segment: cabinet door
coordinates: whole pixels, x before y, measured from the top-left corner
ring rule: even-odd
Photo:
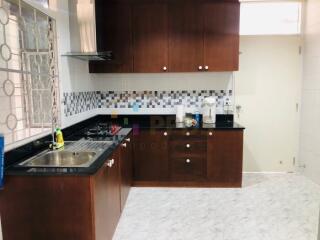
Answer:
[[[202,14],[204,18],[204,65],[207,71],[231,71],[238,70],[239,60],[239,30],[240,2],[218,2],[208,1],[202,4]]]
[[[98,51],[105,51],[112,50],[115,58],[112,62],[104,61],[95,61],[89,63],[89,69],[90,73],[128,73],[133,71],[133,61],[132,38],[131,7],[129,2],[124,0],[113,0],[109,1],[101,0],[96,0],[96,13],[97,45]]]
[[[225,130],[217,130],[207,133],[207,177],[209,182],[215,183],[222,186],[231,187],[240,187],[242,182],[242,175],[243,141],[243,131]]]
[[[122,144],[121,147],[120,167],[121,183],[121,189],[120,193],[121,195],[121,211],[123,210],[132,184],[132,175],[133,171],[132,162],[132,137],[133,136],[129,135]]]
[[[168,70],[168,37],[167,14],[167,3],[160,1],[139,1],[134,3],[133,8],[133,38],[134,60],[134,72],[138,73],[145,72],[151,73],[154,72],[164,72]]]
[[[135,181],[168,181],[169,179],[168,151],[168,137],[169,133],[164,131],[158,130],[142,130],[134,136],[134,178]]]
[[[177,0],[175,1],[170,1],[168,5],[169,33],[169,64],[170,72],[193,72],[198,71],[200,66],[203,66],[203,23],[201,13],[201,5],[197,1],[183,0]]]
[[[94,181],[94,198],[95,220],[96,240],[111,239],[113,235],[120,217],[120,186],[119,169],[119,165],[120,153],[118,148],[114,153],[105,163],[103,166],[95,176]],[[112,164],[111,162],[112,158],[114,163]]]

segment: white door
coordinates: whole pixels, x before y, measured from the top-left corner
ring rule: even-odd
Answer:
[[[300,36],[242,36],[240,40],[240,67],[239,71],[235,73],[235,106],[242,106],[238,116],[235,110],[235,120],[246,127],[244,141],[244,171],[255,172],[286,172],[294,170],[294,158],[297,158],[298,150],[299,116],[298,109],[300,100],[301,82],[301,56],[299,52],[299,48],[301,41]]]

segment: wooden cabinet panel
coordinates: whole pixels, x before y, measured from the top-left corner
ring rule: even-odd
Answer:
[[[133,38],[134,60],[134,72],[138,73],[149,72],[147,73],[158,72],[166,72],[164,68],[168,69],[168,36],[167,13],[167,5],[165,2],[145,1],[138,1],[133,4]]]
[[[176,181],[201,181],[205,179],[205,167],[206,169],[205,162],[205,158],[196,156],[198,157],[190,156],[192,157],[174,157],[170,159],[171,163],[171,180]]]
[[[213,2],[208,1],[202,5],[202,14],[204,18],[204,66],[208,66],[208,71],[231,71],[238,70],[239,60],[239,29],[240,7],[240,2]]]
[[[120,165],[121,185],[120,191],[121,197],[121,211],[123,210],[130,190],[132,183],[133,166],[132,165],[132,153],[133,155],[132,146],[132,135],[130,134],[122,144],[121,149]]]
[[[119,172],[120,150],[119,147],[94,177],[94,198],[95,220],[95,233],[96,237],[95,240],[112,239],[115,230],[120,216],[120,181]],[[106,164],[110,159],[114,159],[114,163],[111,167]]]
[[[170,72],[194,72],[198,71],[198,67],[203,65],[203,25],[201,13],[201,5],[196,1],[184,0],[177,0],[175,1],[170,1],[168,5],[169,43],[169,64]]]
[[[112,62],[104,61],[95,61],[89,63],[89,72],[92,73],[127,73],[133,72],[133,61],[132,38],[132,20],[131,7],[129,1],[114,1],[96,0],[96,18],[97,40],[97,45],[98,51],[105,51],[112,50],[115,58]]]
[[[0,209],[3,239],[8,240],[27,240],[44,239],[48,240],[65,239],[90,240],[94,240],[93,223],[91,204],[90,184],[89,177],[55,176],[6,176],[6,181],[5,188],[0,191]]]
[[[169,179],[168,151],[168,140],[169,132],[165,136],[165,131],[161,130],[142,130],[134,136],[134,160],[134,181],[165,181]]]
[[[212,135],[208,134],[207,141],[207,175],[208,181],[223,184],[230,187],[240,187],[242,182],[242,174],[243,140],[243,131],[231,130],[226,131],[220,130],[215,130]]]

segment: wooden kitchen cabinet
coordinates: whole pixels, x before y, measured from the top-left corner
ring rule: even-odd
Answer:
[[[149,129],[144,129],[138,134],[133,136],[135,144],[133,145],[134,159],[134,185],[139,186],[188,187],[241,187],[242,181],[243,139],[243,129],[239,129],[235,130],[231,129],[212,129],[208,130],[204,129],[171,129],[170,131]]]
[[[120,172],[119,168],[120,166],[121,150],[119,147],[113,154],[105,163],[103,166],[94,177],[94,185],[93,192],[94,206],[93,204],[95,215],[94,214],[95,231],[95,240],[112,239],[115,230],[118,222],[120,218],[121,207],[120,184]]]
[[[218,186],[235,187],[241,187],[242,179],[243,150],[243,131],[233,130],[216,130],[212,131],[207,131],[207,181],[214,183]]]
[[[169,179],[169,170],[168,147],[168,139],[170,132],[163,130],[157,130],[143,129],[134,135],[134,147],[133,151],[134,171],[134,184],[146,182],[151,181],[157,182],[166,181]]]
[[[97,46],[98,51],[112,51],[114,55],[114,60],[110,61],[89,61],[89,73],[128,73],[133,72],[133,60],[132,37],[132,14],[130,1],[122,0],[95,0],[96,10],[96,24]]]
[[[200,67],[202,67],[203,61],[203,18],[201,14],[201,5],[199,2],[190,0],[177,0],[168,2],[168,15],[169,37],[169,66],[170,72],[195,72],[201,70]]]
[[[220,71],[237,71],[239,66],[239,38],[240,4],[237,0],[160,0],[112,0],[108,1],[96,0],[97,35],[98,50],[113,50],[115,61],[89,62],[90,73],[126,73],[187,72]]]
[[[239,66],[239,30],[240,8],[240,3],[235,1],[233,2],[229,2],[205,1],[202,5],[202,15],[204,19],[204,48],[203,65],[205,71],[233,71],[238,70]]]
[[[120,172],[121,180],[120,193],[121,207],[121,211],[123,210],[132,185],[133,165],[133,161],[132,163],[133,158],[132,153],[133,155],[133,141],[132,134],[131,134],[122,142],[121,146],[120,165]]]
[[[95,175],[83,176],[6,176],[6,184],[4,189],[0,191],[0,211],[3,236],[4,240],[32,240],[39,239],[54,240],[58,239],[79,240],[111,240],[120,217],[120,177],[119,173],[120,161],[120,148],[118,148],[105,162]]]
[[[142,73],[146,72],[150,73],[157,72],[166,72],[168,69],[168,42],[167,9],[167,5],[165,1],[159,1],[151,0],[147,1],[141,0],[139,1],[135,1],[132,6],[133,10],[133,44],[134,66],[134,72],[138,73]]]

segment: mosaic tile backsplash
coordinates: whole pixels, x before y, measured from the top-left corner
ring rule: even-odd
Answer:
[[[146,108],[173,108],[177,105],[183,104],[186,107],[193,107],[200,108],[204,98],[211,96],[217,96],[218,106],[223,105],[224,101],[233,99],[232,90],[195,90],[193,91],[109,91],[103,92],[99,91],[77,92],[69,92],[63,94],[64,113],[66,117],[99,108],[131,108],[136,110]]]

